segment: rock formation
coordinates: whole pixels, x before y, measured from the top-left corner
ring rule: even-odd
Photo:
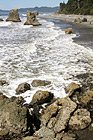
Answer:
[[[30,25],[37,26],[41,25],[36,18],[36,17],[35,13],[33,13],[29,11],[27,11],[27,21],[23,24],[26,25]]]
[[[20,94],[26,92],[26,91],[31,89],[30,84],[29,84],[25,82],[20,84],[19,84],[16,90],[16,94]]]
[[[10,11],[8,18],[5,20],[7,21],[20,22],[21,22],[20,17],[19,19],[18,9],[16,7],[14,10]]]
[[[33,80],[31,84],[33,87],[43,86],[47,86],[48,85],[52,83],[50,81],[40,80]]]
[[[30,104],[24,104],[24,98],[20,96],[18,97],[11,97],[10,99],[4,95],[0,95],[0,140],[7,140],[11,139],[16,140],[14,139],[31,140],[78,140],[76,139],[81,140],[81,139],[88,140],[86,139],[92,140],[93,138],[93,91],[87,91],[83,93],[80,87],[78,84],[71,82],[67,88],[67,92],[69,97],[61,98],[54,98],[53,94],[47,91],[37,91],[34,95]],[[25,86],[23,85],[27,84],[27,87],[29,87],[27,83],[21,83],[19,87],[23,86],[22,87],[22,92],[25,91]],[[76,96],[77,98],[74,97]]]
[[[69,28],[65,30],[66,35],[67,34],[71,34],[72,32],[72,28]]]

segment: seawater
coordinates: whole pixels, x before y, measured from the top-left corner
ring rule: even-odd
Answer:
[[[31,90],[21,94],[25,99],[28,104],[37,90],[47,90],[52,92],[57,97],[65,97],[66,95],[64,88],[71,82],[74,81],[72,82],[80,83],[79,79],[74,77],[80,74],[89,73],[93,73],[93,51],[90,49],[83,46],[77,44],[73,42],[73,38],[76,37],[76,34],[66,35],[65,32],[66,25],[65,24],[61,25],[61,27],[54,24],[53,20],[38,19],[39,21],[42,25],[37,27],[29,26],[23,24],[26,20],[25,14],[21,15],[21,21],[23,22],[18,23],[10,22],[6,22],[5,19],[8,17],[6,16],[0,17],[4,19],[5,20],[3,22],[0,22],[0,80],[4,80],[8,81],[9,85],[7,86],[0,86],[0,91],[9,97],[17,95],[15,90],[20,83],[27,82],[30,84],[35,79],[47,80],[51,81],[51,85],[49,85],[45,87],[39,87],[37,88],[31,87]],[[55,21],[58,22],[60,21]]]

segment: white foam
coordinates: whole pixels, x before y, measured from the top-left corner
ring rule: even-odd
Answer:
[[[22,94],[21,94],[25,99],[28,104],[37,90],[47,90],[52,92],[57,97],[64,97],[66,96],[64,88],[71,82],[74,81],[73,76],[84,73],[93,71],[93,51],[90,49],[84,47],[75,43],[74,43],[72,38],[76,36],[75,34],[69,35],[65,35],[65,32],[60,29],[60,27],[55,27],[53,22],[49,22],[45,20],[41,19],[39,19],[42,26],[36,27],[23,25],[27,18],[23,17],[21,23],[16,23],[8,22],[9,26],[6,30],[1,28],[0,37],[1,42],[0,43],[0,62],[1,60],[0,67],[0,78],[5,79],[10,82],[8,86],[0,87],[0,91],[4,92],[3,93],[8,95],[9,97],[14,96],[21,96],[16,94],[15,90],[20,83],[27,82],[31,84],[32,80],[37,79],[39,79],[51,81],[51,85],[47,85],[49,86],[35,88],[33,87],[28,91]],[[78,79],[77,79],[76,83],[79,83]]]

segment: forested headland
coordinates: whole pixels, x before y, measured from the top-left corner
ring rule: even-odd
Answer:
[[[60,3],[60,8],[58,12],[60,14],[73,14],[88,15],[93,15],[93,0],[68,0],[67,4],[63,3],[65,2]]]

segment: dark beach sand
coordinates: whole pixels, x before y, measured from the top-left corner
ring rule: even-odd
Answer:
[[[74,42],[75,42],[80,45],[83,45],[84,47],[88,47],[92,49],[93,51],[93,16],[81,16],[79,15],[80,16],[76,15],[58,15],[54,14],[52,15],[39,15],[40,18],[49,19],[54,19],[55,21],[53,21],[55,24],[63,28],[63,25],[65,25],[65,28],[63,29],[70,28],[70,26],[73,30],[73,34],[74,33],[77,35],[74,39],[73,37]],[[88,22],[76,23],[75,24],[74,19],[78,18],[79,17],[82,19],[85,17],[88,19]],[[56,20],[59,20],[59,21],[57,24]],[[90,23],[91,21],[91,25]]]

